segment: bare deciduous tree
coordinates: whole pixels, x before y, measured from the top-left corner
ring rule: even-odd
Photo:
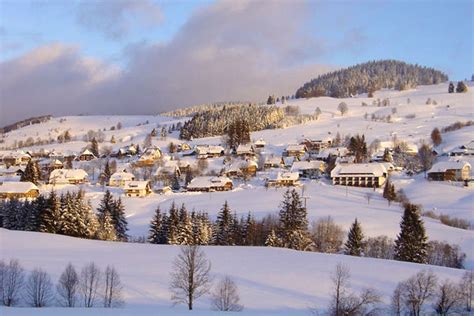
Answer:
[[[391,309],[394,316],[398,316],[402,315],[403,304],[402,301],[402,287],[400,283],[399,283],[395,289],[392,296],[391,301]]]
[[[3,305],[8,306],[13,306],[17,304],[19,300],[19,294],[23,286],[24,280],[24,271],[17,259],[11,259],[9,263],[5,264],[2,260],[0,263],[0,273],[1,287],[0,291],[2,296],[2,301]]]
[[[240,299],[237,286],[233,280],[229,276],[225,276],[219,283],[212,294],[212,308],[219,311],[240,311],[244,308],[240,303]]]
[[[464,298],[465,306],[465,310],[469,312],[472,310],[473,293],[474,285],[474,273],[471,269],[471,271],[466,271],[463,276],[460,283],[460,289],[462,294]]]
[[[93,307],[97,300],[101,275],[100,269],[96,265],[93,261],[87,265],[81,270],[80,281],[80,289],[84,303],[84,307]]]
[[[26,283],[25,288],[25,302],[29,305],[33,307],[44,307],[48,305],[53,299],[54,295],[52,290],[53,286],[51,279],[47,272],[41,269],[37,268],[31,272]]]
[[[211,283],[210,274],[211,265],[201,248],[195,245],[181,247],[180,253],[175,260],[173,264],[173,271],[171,274],[171,279],[170,288],[172,292],[172,300],[176,303],[184,303],[188,305],[189,310],[192,310],[194,301],[203,295],[209,292]]]
[[[401,300],[404,307],[410,315],[417,316],[421,315],[422,307],[425,302],[433,297],[435,293],[437,283],[437,279],[432,271],[420,271],[415,275],[411,277],[407,280],[403,282],[399,283],[398,287],[400,288],[401,294]]]
[[[311,238],[314,244],[315,250],[319,252],[330,253],[335,253],[339,251],[342,246],[345,234],[342,228],[336,224],[332,218],[328,216],[328,217],[321,218],[311,224]]]
[[[434,309],[438,315],[448,315],[450,311],[454,308],[461,306],[463,301],[463,297],[459,287],[450,281],[446,279],[443,284],[440,285],[436,291],[436,298],[434,306]]]
[[[105,281],[104,288],[104,307],[110,308],[113,307],[118,307],[123,305],[124,303],[122,295],[122,290],[123,288],[120,279],[119,275],[113,266],[107,266],[105,271],[104,280]]]
[[[66,268],[61,275],[59,279],[58,283],[56,287],[59,298],[59,302],[61,306],[68,307],[74,307],[76,303],[77,299],[77,295],[79,284],[79,277],[73,265],[69,263]]]

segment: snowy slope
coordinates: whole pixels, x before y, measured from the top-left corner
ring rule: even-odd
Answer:
[[[441,279],[449,278],[457,281],[464,271],[453,269],[383,260],[295,251],[284,249],[261,247],[224,247],[211,246],[203,248],[212,263],[212,275],[217,278],[227,274],[232,277],[238,285],[245,311],[242,315],[309,315],[308,308],[315,306],[323,310],[328,304],[331,287],[330,275],[338,263],[343,263],[350,268],[353,291],[357,292],[366,287],[373,287],[380,291],[386,305],[396,284],[423,269],[430,269]],[[77,268],[93,260],[103,269],[107,264],[114,264],[120,275],[125,288],[126,307],[118,312],[107,312],[102,309],[90,310],[79,309],[67,310],[67,315],[150,315],[165,314],[182,315],[186,314],[184,306],[171,307],[170,294],[168,287],[172,261],[180,248],[173,246],[104,242],[78,239],[39,233],[6,231],[0,228],[1,252],[1,259],[18,258],[28,271],[36,267],[44,267],[55,282],[67,263],[72,262]],[[46,310],[21,309],[0,309],[1,315],[61,315],[65,310]],[[205,297],[196,303],[197,315],[209,315],[209,298]]]

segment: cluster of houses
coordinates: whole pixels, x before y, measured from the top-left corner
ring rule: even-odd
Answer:
[[[191,192],[208,192],[233,190],[234,181],[241,179],[247,180],[258,175],[264,180],[267,187],[297,186],[301,184],[302,179],[318,179],[327,174],[329,161],[335,158],[335,164],[329,175],[333,185],[377,188],[383,186],[390,173],[397,169],[393,164],[383,161],[384,151],[375,153],[369,163],[354,163],[354,158],[346,147],[334,147],[331,139],[316,139],[304,138],[297,143],[287,145],[280,154],[266,154],[266,141],[260,139],[250,144],[242,144],[231,150],[219,145],[197,145],[193,147],[187,144],[177,144],[174,156],[183,159],[173,159],[156,146],[145,148],[141,153],[137,145],[123,146],[106,158],[115,158],[121,161],[120,170],[112,174],[107,184],[112,187],[122,188],[124,195],[128,197],[142,197],[154,192],[167,192],[172,190],[168,185],[154,190],[150,180],[173,177],[182,178],[188,171],[192,170],[194,162],[216,158],[222,158],[223,166],[219,172],[211,172],[212,175],[194,177],[185,185],[185,190]],[[77,154],[71,152],[63,153],[56,151],[41,155],[38,163],[42,173],[47,175],[48,183],[52,185],[77,185],[90,183],[88,172],[80,168],[73,168],[73,160],[81,166],[98,158],[88,148]],[[13,198],[33,198],[39,194],[39,188],[30,182],[18,182],[30,159],[38,159],[38,154],[20,151],[0,155],[0,199]],[[471,176],[471,164],[462,160],[462,156],[474,156],[474,140],[466,145],[460,147],[447,154],[454,160],[438,162],[427,172],[427,179],[435,181],[468,181]],[[133,172],[134,168],[150,168],[155,171],[145,180],[138,180]],[[408,146],[407,150],[408,154],[416,154],[417,146]]]

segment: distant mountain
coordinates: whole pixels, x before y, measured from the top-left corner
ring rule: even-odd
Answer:
[[[300,98],[324,96],[329,96],[339,98],[344,98],[363,93],[369,93],[369,97],[375,91],[384,88],[393,88],[399,90],[404,90],[414,88],[418,85],[426,85],[437,84],[448,80],[448,76],[442,72],[432,68],[424,67],[394,60],[383,60],[379,61],[373,61],[357,65],[322,75],[306,83],[296,91],[295,98]]]

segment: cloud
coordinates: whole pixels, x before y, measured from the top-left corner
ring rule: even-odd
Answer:
[[[84,0],[78,3],[76,19],[78,23],[87,30],[101,32],[106,38],[116,40],[123,38],[134,25],[141,25],[150,26],[158,24],[162,22],[163,18],[162,12],[159,6],[154,3],[150,0],[125,0],[103,1],[90,1]]]
[[[0,89],[2,112],[0,123],[40,114],[51,114],[56,115],[86,113],[103,114],[154,114],[176,108],[201,103],[232,100],[243,101],[264,101],[269,94],[284,95],[293,94],[297,88],[310,79],[333,68],[325,65],[318,65],[313,61],[326,52],[326,42],[307,32],[308,21],[312,18],[308,5],[302,2],[234,1],[222,1],[198,10],[183,26],[169,43],[137,43],[124,49],[128,60],[127,66],[119,72],[113,65],[81,56],[77,47],[57,44],[42,47],[20,58],[0,64],[0,72],[7,75],[0,77]]]

